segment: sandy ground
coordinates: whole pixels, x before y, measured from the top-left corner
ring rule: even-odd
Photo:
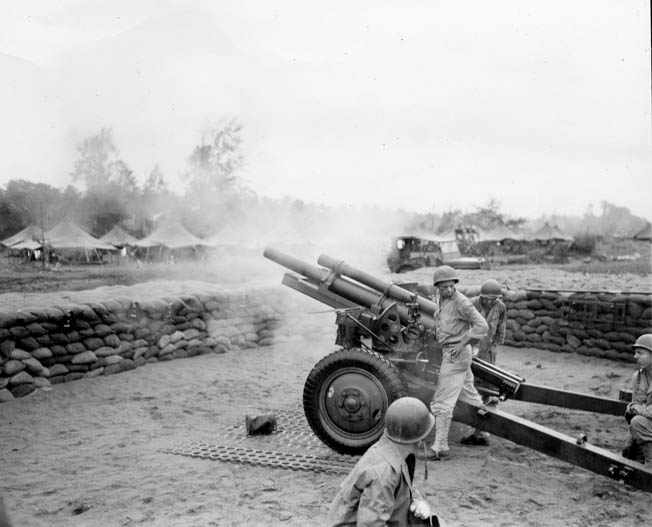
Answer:
[[[305,340],[298,329],[295,341],[266,348],[152,364],[117,375],[67,383],[0,405],[0,490],[16,526],[193,526],[324,525],[328,507],[343,476],[191,458],[169,453],[164,450],[193,440],[223,445],[225,431],[244,424],[244,415],[285,408],[299,409],[303,384],[314,363],[334,349],[333,339]],[[417,483],[449,526],[621,526],[648,525],[652,514],[652,496],[498,438],[488,447],[464,447],[457,442],[467,428],[456,424],[452,430],[452,459],[430,464],[429,479],[424,481],[423,464],[417,470]],[[200,289],[279,284],[284,269],[266,260],[238,265],[231,261],[211,271],[213,284],[160,280],[128,287],[109,286],[87,291],[48,293],[11,293],[0,296],[4,311],[125,296],[132,299],[172,296]],[[629,382],[633,365],[580,356],[505,347],[500,350],[498,364],[518,373],[533,383],[613,397]],[[591,443],[618,453],[627,435],[624,419],[507,401],[501,408],[574,437],[584,432]],[[650,290],[650,276],[587,276],[555,270],[533,273],[531,268],[460,272],[463,284],[478,285],[486,278],[496,278],[516,288],[546,286],[616,290]],[[320,444],[302,442],[285,448],[318,453],[331,452]],[[390,278],[430,282],[431,269]],[[261,449],[276,450],[271,438],[257,438]],[[376,274],[375,269],[351,260],[353,264]],[[333,325],[334,319],[327,313],[323,323]],[[246,445],[250,439],[243,435],[235,441]],[[210,273],[194,272],[199,281]]]
[[[335,348],[330,341],[308,342],[299,338],[292,343],[222,355],[210,355],[147,365],[117,375],[56,385],[46,391],[0,405],[0,489],[16,526],[193,526],[324,525],[328,506],[343,476],[191,458],[164,452],[167,448],[193,440],[219,444],[226,429],[243,423],[245,414],[299,406],[304,380],[316,361]],[[417,469],[417,483],[449,526],[621,526],[648,525],[652,512],[652,496],[495,437],[490,447],[465,447],[456,442],[467,429],[455,424],[452,430],[452,459],[429,464],[429,478],[425,482],[422,462]],[[520,374],[533,383],[616,397],[631,375],[632,365],[582,356],[504,347],[499,354],[499,364]],[[626,436],[624,419],[507,401],[501,408],[573,436],[586,432],[590,443],[618,452]],[[271,438],[257,438],[262,449]]]

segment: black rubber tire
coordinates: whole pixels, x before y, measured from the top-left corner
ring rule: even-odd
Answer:
[[[319,361],[311,371],[304,385],[303,400],[304,411],[309,424],[315,434],[329,447],[341,454],[357,455],[363,453],[382,436],[384,429],[384,419],[387,408],[396,399],[408,395],[406,384],[395,367],[381,355],[375,352],[359,349],[340,349],[330,354]],[[368,419],[362,419],[354,424],[359,430],[345,429],[346,420],[333,407],[340,394],[335,392],[335,387],[350,389],[359,389],[373,400],[369,407]]]

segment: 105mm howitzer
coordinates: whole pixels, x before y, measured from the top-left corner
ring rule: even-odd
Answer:
[[[434,393],[442,360],[442,350],[434,335],[434,321],[437,305],[425,296],[394,283],[385,282],[332,257],[321,254],[316,267],[272,248],[266,248],[263,256],[295,272],[285,274],[281,283],[335,309],[337,329],[336,343],[340,348],[320,360],[310,372],[304,386],[303,407],[308,422],[315,434],[327,445],[339,453],[361,454],[383,434],[385,412],[393,400],[409,394],[429,403]],[[454,414],[455,420],[592,471],[652,492],[652,473],[645,466],[590,444],[583,438],[573,438],[492,407],[485,413],[462,401],[458,401]],[[613,415],[623,415],[627,406],[624,401],[528,384],[524,378],[474,357],[471,370],[482,383],[477,389],[482,393],[495,396],[502,400],[511,399]]]

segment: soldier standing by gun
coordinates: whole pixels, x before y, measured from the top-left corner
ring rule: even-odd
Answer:
[[[492,364],[496,364],[496,346],[504,344],[506,329],[506,308],[502,300],[502,288],[496,280],[489,279],[482,284],[479,296],[470,299],[472,304],[485,319],[489,327],[488,334],[479,342],[477,357]],[[488,434],[476,428],[472,434],[461,439],[461,443],[467,445],[477,445],[484,446],[489,444]],[[498,398],[491,396],[482,396],[483,402],[488,405],[494,405],[498,403]]]
[[[430,408],[436,419],[434,441],[427,451],[416,456],[421,459],[436,460],[449,455],[448,436],[454,408],[459,398],[484,410],[484,404],[474,385],[474,378],[471,371],[472,347],[489,333],[487,322],[467,298],[455,289],[459,279],[454,269],[448,266],[440,266],[434,270],[433,282],[439,294],[434,300],[438,308],[434,318],[435,323],[436,339],[443,347],[442,362],[436,389]]]
[[[435,421],[424,403],[418,399],[410,397],[403,397],[396,400],[388,407],[385,417],[385,430],[381,439],[367,450],[341,485],[338,493],[332,503],[329,518],[329,525],[333,527],[349,527],[362,526],[371,527],[427,525],[436,527],[440,525],[437,516],[432,515],[430,507],[418,490],[411,486],[415,467],[414,455],[419,445],[432,429]]]
[[[644,463],[652,466],[652,334],[644,334],[639,337],[633,346],[635,356],[639,369],[633,374],[632,401],[628,404],[625,417],[629,425],[630,437],[627,445],[622,453],[623,457],[636,460],[638,451],[642,453],[645,459]]]

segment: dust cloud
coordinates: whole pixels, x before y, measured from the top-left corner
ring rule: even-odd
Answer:
[[[211,254],[209,266],[216,272],[227,273],[233,277],[240,276],[243,281],[259,283],[278,283],[285,269],[262,256],[265,248],[270,247],[316,266],[319,255],[325,254],[373,274],[387,274],[386,258],[391,237],[403,232],[408,220],[408,214],[400,211],[361,206],[350,206],[333,208],[306,206],[299,210],[290,206],[280,213],[277,209],[272,216],[268,211],[250,211],[244,221],[226,224],[208,239],[215,247]]]

